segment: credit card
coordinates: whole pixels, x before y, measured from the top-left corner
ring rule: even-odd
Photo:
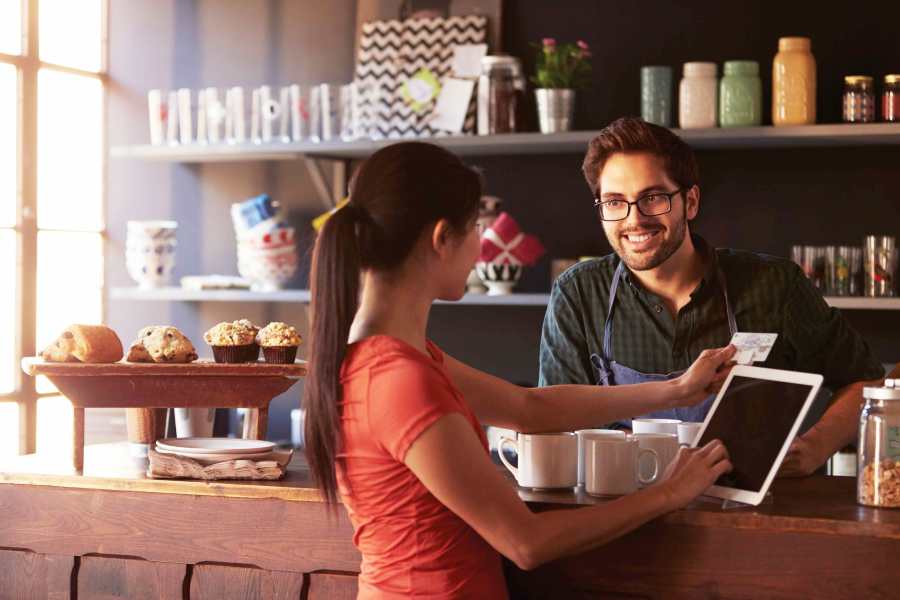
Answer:
[[[736,347],[738,351],[735,360],[740,364],[750,364],[754,362],[764,362],[767,358],[779,334],[775,333],[736,332],[732,338],[730,343]]]

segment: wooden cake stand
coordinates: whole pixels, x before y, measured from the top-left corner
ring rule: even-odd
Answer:
[[[239,364],[218,363],[202,360],[186,364],[131,363],[124,362],[101,364],[47,362],[36,356],[22,359],[22,370],[30,376],[45,375],[73,405],[73,466],[78,473],[82,472],[84,451],[84,409],[89,408],[131,408],[154,409],[186,407],[195,408],[251,408],[243,433],[245,438],[262,439],[266,433],[269,404],[274,397],[286,391],[306,374],[306,362],[283,365],[260,362]],[[156,430],[155,439],[163,438],[164,432]]]

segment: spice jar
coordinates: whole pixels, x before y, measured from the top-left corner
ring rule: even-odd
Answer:
[[[759,64],[755,61],[727,61],[724,66],[724,75],[720,82],[719,93],[719,123],[721,127],[755,126],[761,124],[762,100],[762,87],[759,75]]]
[[[872,76],[845,76],[844,80],[843,101],[843,121],[849,123],[866,123],[875,121],[875,100]]]
[[[485,135],[505,133],[512,133],[516,131],[516,115],[519,93],[524,90],[524,82],[520,60],[512,56],[499,55],[483,57],[481,63],[482,71],[478,82],[477,129],[479,135]]]
[[[881,507],[900,507],[900,379],[886,379],[881,387],[864,387],[863,392],[865,403],[860,418],[859,433],[857,481],[857,499],[860,504]]]
[[[774,126],[815,124],[816,119],[816,67],[815,60],[810,50],[811,44],[809,37],[784,37],[779,39],[779,50],[773,62],[773,77],[772,118]]]
[[[679,124],[682,129],[716,127],[717,113],[717,67],[716,63],[700,62],[689,62],[684,64],[683,71],[683,77],[680,83],[679,94]]]
[[[900,74],[885,75],[882,102],[882,117],[885,122],[896,122],[900,121]]]

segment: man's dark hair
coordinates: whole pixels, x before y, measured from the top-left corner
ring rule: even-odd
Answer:
[[[590,142],[583,164],[583,172],[589,186],[595,197],[600,197],[599,177],[605,163],[611,155],[618,152],[629,153],[647,152],[663,159],[667,176],[677,183],[679,188],[687,190],[699,183],[699,173],[694,153],[684,141],[667,128],[652,124],[635,117],[623,117],[612,122],[605,128]]]

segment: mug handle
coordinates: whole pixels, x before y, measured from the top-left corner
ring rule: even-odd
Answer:
[[[659,471],[659,460],[658,453],[654,450],[650,448],[644,448],[639,451],[637,464],[636,465],[637,475],[639,483],[643,485],[647,485],[653,483],[658,479]],[[640,469],[641,457],[647,453],[653,454],[654,464],[654,471],[652,476],[647,479],[641,477]]]
[[[501,437],[500,443],[498,447],[498,451],[499,457],[504,466],[511,472],[518,482],[518,469],[510,464],[504,455],[503,449],[506,444],[511,444],[514,449],[518,450],[517,442],[508,437]]]

